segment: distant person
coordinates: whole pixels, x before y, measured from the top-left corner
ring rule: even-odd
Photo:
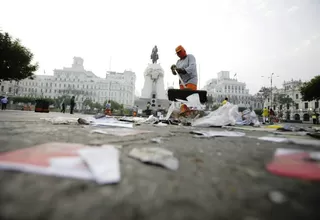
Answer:
[[[64,113],[65,113],[65,100],[63,100],[61,106],[61,112]]]
[[[137,115],[138,110],[138,106],[134,106],[133,109],[133,117],[136,117]]]
[[[107,102],[105,107],[106,109],[105,110],[105,114],[111,116],[112,112],[111,111],[111,102],[109,99],[108,102]]]
[[[315,112],[314,112],[312,116],[312,118],[313,124],[317,124],[317,116]]]
[[[269,123],[271,123],[272,124],[274,120],[275,116],[275,113],[271,107],[269,110]]]
[[[147,102],[146,109],[149,110],[150,108],[151,103],[149,102]]]
[[[228,98],[227,97],[223,100],[222,105],[224,105],[228,102]]]
[[[265,107],[263,110],[262,117],[263,115],[263,123],[266,123],[266,119],[268,118],[269,114],[269,112],[267,108]]]
[[[190,54],[187,54],[185,49],[180,45],[175,50],[178,57],[180,58],[175,65],[172,65],[171,68],[173,75],[176,75],[176,71],[178,73],[181,78],[187,89],[196,90],[197,90],[198,77],[197,72],[196,64],[196,60],[194,56]],[[180,89],[185,89],[183,85],[179,80]]]
[[[8,100],[7,97],[3,97],[1,100],[1,104],[2,110],[6,110]]]
[[[70,114],[73,114],[74,109],[75,105],[75,96],[72,96],[71,100],[70,101]]]

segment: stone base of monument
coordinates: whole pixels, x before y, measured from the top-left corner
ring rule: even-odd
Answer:
[[[167,110],[168,109],[170,104],[168,100],[166,99],[156,99],[154,104],[153,102],[152,104],[152,99],[150,98],[142,98],[135,100],[135,106],[138,106],[138,109],[146,109],[147,103],[150,102],[151,104],[150,109],[155,112],[156,112],[163,109]]]
[[[186,89],[182,90],[178,89],[169,89],[168,92],[168,97],[170,101],[178,101],[175,99],[187,100],[186,98],[191,95],[195,93],[198,93],[200,98],[200,101],[202,104],[207,102],[207,91],[203,90],[192,90]]]

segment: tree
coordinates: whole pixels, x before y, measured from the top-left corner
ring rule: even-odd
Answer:
[[[266,87],[262,87],[259,91],[259,92],[263,98],[264,99],[265,99],[270,96],[271,92],[271,89]]]
[[[85,106],[89,106],[91,110],[93,108],[93,104],[94,104],[91,99],[86,99],[85,101],[84,99],[83,106],[87,107]]]
[[[287,95],[283,94],[279,94],[277,97],[277,101],[278,101],[280,105],[287,105],[291,106],[291,104],[294,104],[294,100]]]
[[[2,33],[0,30],[0,74],[1,72],[0,78],[0,82],[4,80],[14,80],[18,81],[27,78],[33,79],[34,73],[38,68],[38,64],[33,65],[31,63],[33,55],[28,49],[21,45],[19,40],[13,38],[7,33]]]
[[[320,75],[319,75],[317,76],[316,76],[308,82],[306,82],[300,87],[300,91],[302,96],[302,99],[305,101],[320,100]]]

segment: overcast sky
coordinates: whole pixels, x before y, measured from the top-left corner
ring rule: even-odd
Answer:
[[[176,62],[175,47],[182,44],[187,52],[194,55],[200,68],[200,81],[202,87],[208,79],[215,77],[220,70],[230,70],[232,77],[236,72],[239,80],[247,83],[250,93],[256,93],[261,86],[270,86],[270,81],[260,76],[268,76],[273,72],[280,77],[274,82],[279,87],[284,80],[298,79],[307,80],[320,73],[320,0],[174,0],[11,0],[0,0],[0,29],[17,38],[34,53],[34,60],[39,62],[40,67],[37,74],[53,74],[53,69],[71,66],[73,57],[78,56],[84,58],[84,65],[86,69],[94,72],[97,76],[104,77],[107,70],[122,72],[126,69],[130,69],[136,73],[137,77],[136,87],[140,94],[143,84],[143,73],[148,63],[151,63],[150,56],[153,47],[157,44],[159,51],[159,62],[165,70],[165,85],[177,84],[177,78],[170,73],[170,66]]]

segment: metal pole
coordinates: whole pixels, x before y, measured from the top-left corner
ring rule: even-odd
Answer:
[[[270,78],[271,80],[271,107],[274,111],[272,104],[273,104],[272,101],[272,77],[274,73],[272,73]]]
[[[200,79],[200,63],[199,66],[199,80],[198,78],[199,82],[199,88],[198,88],[200,91],[200,82],[201,84]]]

